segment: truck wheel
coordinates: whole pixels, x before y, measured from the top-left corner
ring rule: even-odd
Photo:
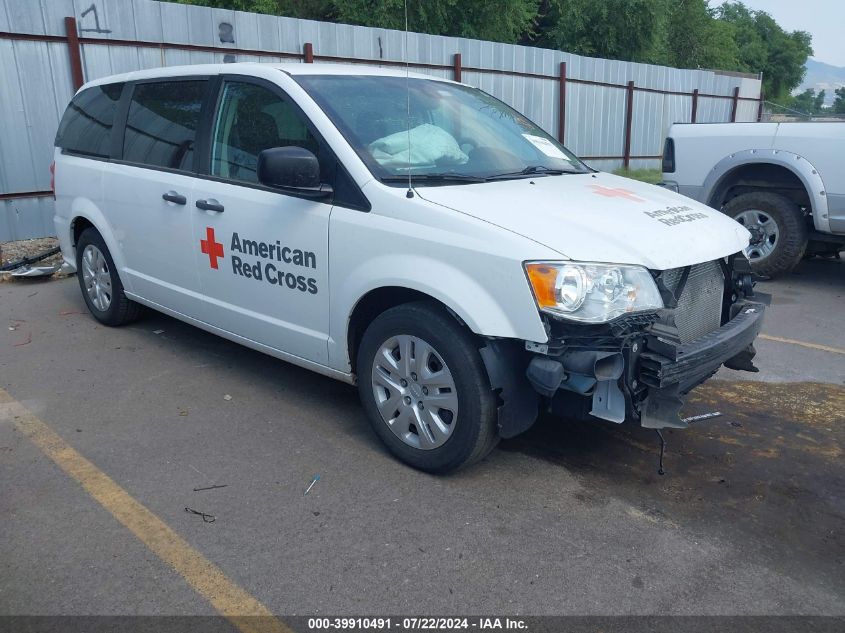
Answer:
[[[751,240],[746,252],[754,272],[769,277],[774,277],[790,272],[802,258],[807,247],[808,237],[808,230],[801,210],[797,204],[778,194],[761,191],[755,191],[735,197],[724,206],[722,211],[736,220],[751,232]]]
[[[357,372],[360,396],[372,427],[394,456],[415,468],[434,473],[445,473],[480,460],[494,448],[499,438],[496,427],[497,403],[475,341],[448,313],[429,302],[414,302],[389,309],[373,321],[364,334],[357,355]]]
[[[140,305],[127,298],[108,249],[101,235],[94,228],[87,228],[81,235],[76,246],[77,275],[83,297],[89,310],[96,319],[105,325],[116,326],[126,324],[136,319],[140,311]]]

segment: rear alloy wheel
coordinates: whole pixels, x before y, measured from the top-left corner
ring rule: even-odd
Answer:
[[[82,273],[84,288],[90,301],[99,312],[106,312],[110,306],[113,294],[109,267],[103,254],[94,244],[87,244],[82,253]]]
[[[86,304],[94,317],[99,321],[107,325],[114,326],[122,325],[135,320],[140,313],[140,305],[127,298],[110,253],[101,235],[93,228],[87,228],[80,236],[76,245],[78,281]]]
[[[755,273],[768,277],[773,277],[790,272],[802,258],[807,247],[808,232],[801,208],[792,201],[781,195],[764,191],[754,191],[735,197],[724,206],[722,211],[743,225],[751,234],[750,242],[745,252]]]
[[[395,456],[413,467],[430,472],[444,473],[478,461],[488,454],[498,442],[496,398],[490,387],[476,339],[449,314],[434,303],[416,302],[391,308],[374,320],[364,334],[357,355],[357,372],[360,396],[373,429]]]

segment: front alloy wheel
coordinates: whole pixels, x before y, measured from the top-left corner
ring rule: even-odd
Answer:
[[[356,369],[360,397],[372,428],[394,456],[413,467],[430,472],[444,473],[481,460],[494,448],[499,439],[497,426],[498,402],[492,390],[479,350],[483,343],[441,306],[431,301],[417,301],[388,309],[373,320],[364,333],[356,352]]]
[[[409,446],[424,450],[431,450],[443,445],[450,437],[457,421],[459,407],[457,389],[450,370],[441,357],[430,344],[417,336],[397,335],[391,337],[380,346],[373,362],[371,373],[373,393],[381,418],[394,434]]]

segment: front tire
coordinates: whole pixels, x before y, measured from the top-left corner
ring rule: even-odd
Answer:
[[[754,191],[735,197],[724,206],[722,211],[742,224],[752,233],[752,239],[746,253],[754,272],[767,277],[774,277],[791,272],[804,256],[808,241],[808,229],[800,207],[782,195],[764,191]]]
[[[357,355],[357,371],[360,397],[373,429],[394,456],[414,468],[433,473],[445,473],[476,462],[485,457],[498,443],[496,398],[490,387],[489,380],[473,336],[450,315],[433,303],[414,302],[389,309],[374,320],[364,334]]]
[[[105,325],[118,326],[132,322],[139,316],[140,305],[126,297],[124,289],[109,251],[100,233],[93,228],[87,228],[79,237],[76,247],[77,276],[83,297],[89,310],[96,319]]]

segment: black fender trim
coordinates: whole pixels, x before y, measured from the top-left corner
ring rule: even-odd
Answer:
[[[484,347],[479,350],[493,390],[498,392],[500,400],[498,408],[498,419],[499,435],[505,439],[514,437],[528,430],[537,421],[539,409],[539,396],[526,378],[526,368],[528,364],[528,357],[521,341],[498,339],[488,339]]]

